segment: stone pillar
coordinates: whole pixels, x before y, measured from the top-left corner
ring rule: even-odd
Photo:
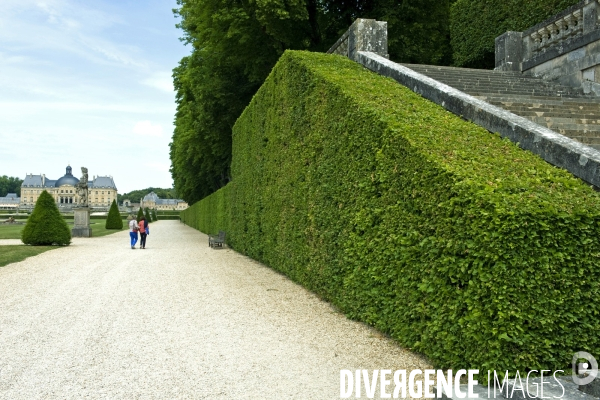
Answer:
[[[495,39],[495,69],[502,71],[517,71],[521,72],[521,64],[523,56],[522,41],[522,32],[508,31]]]
[[[348,40],[348,57],[357,62],[357,53],[360,51],[366,51],[376,53],[386,58],[389,58],[387,40],[387,22],[380,22],[373,19],[361,19],[359,18],[351,25]]]
[[[90,227],[90,211],[89,207],[80,207],[78,208],[74,208],[74,226],[72,229],[72,237],[92,237],[92,230]]]
[[[588,33],[593,31],[597,29],[599,22],[599,17],[600,7],[597,1],[593,0],[584,5],[583,10],[583,34]]]
[[[346,33],[326,52],[330,53],[343,55],[355,61],[358,61],[358,52],[363,51],[372,52],[389,59],[388,51],[387,36],[387,22],[359,18],[355,20]]]

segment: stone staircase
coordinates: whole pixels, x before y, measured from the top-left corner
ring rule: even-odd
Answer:
[[[406,67],[464,92],[496,106],[500,107],[596,149],[600,150],[600,98],[584,94],[582,90],[556,84],[537,78],[523,76],[520,72],[484,70],[409,64],[400,64]]]

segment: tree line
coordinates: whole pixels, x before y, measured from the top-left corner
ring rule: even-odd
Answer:
[[[145,196],[151,192],[156,193],[159,198],[164,199],[174,199],[178,198],[175,189],[171,188],[163,189],[165,188],[157,188],[149,187],[149,188],[138,190],[134,190],[127,193],[119,194],[117,196],[117,202],[120,204],[127,199],[134,203],[138,203]]]
[[[21,190],[21,185],[23,180],[17,177],[9,177],[3,174],[0,178],[0,197],[5,197],[9,193],[16,193],[20,198]]]
[[[173,11],[181,20],[177,26],[184,32],[181,40],[192,47],[191,54],[183,58],[173,72],[177,106],[173,139],[170,144],[171,172],[179,196],[191,203],[198,201],[226,184],[230,180],[231,132],[234,123],[263,82],[283,52],[288,49],[324,52],[348,29],[356,18],[371,18],[388,22],[388,51],[392,60],[400,62],[447,65],[451,63],[452,56],[449,33],[449,8],[452,0],[302,0],[275,1],[223,0],[178,0],[178,8]]]

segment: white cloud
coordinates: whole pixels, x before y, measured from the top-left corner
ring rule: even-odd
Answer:
[[[136,123],[133,129],[133,133],[143,136],[154,136],[158,137],[162,136],[163,132],[162,126],[158,124],[154,125],[149,121],[140,121]]]
[[[138,55],[142,52],[138,47],[130,45],[123,45],[113,40],[105,40],[106,33],[116,29],[120,25],[125,25],[121,19],[110,14],[70,0],[51,0],[41,1],[23,0],[19,2],[14,2],[10,0],[1,0],[5,8],[0,15],[0,40],[6,45],[10,45],[21,50],[48,49],[76,54],[98,64],[114,64],[127,67],[142,68],[148,68],[147,63]],[[3,1],[8,1],[6,6]]]
[[[172,93],[174,90],[172,77],[170,72],[162,72],[158,73],[155,73],[150,77],[142,81],[143,84],[166,92]]]

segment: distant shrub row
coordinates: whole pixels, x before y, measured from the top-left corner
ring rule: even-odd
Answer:
[[[549,18],[563,10],[579,2],[575,0],[533,0],[529,1],[519,0],[459,0],[451,6],[450,31],[454,62],[455,66],[493,69],[495,64],[495,38],[507,31],[523,31]]]
[[[184,223],[210,233],[226,229],[231,247],[276,269],[335,304],[350,317],[365,322],[391,335],[404,345],[428,355],[439,368],[468,368],[505,370],[556,369],[569,365],[573,352],[581,350],[600,355],[600,311],[600,196],[576,178],[509,142],[455,116],[391,80],[372,73],[343,57],[287,51],[236,123],[233,138],[232,183],[181,213]]]

